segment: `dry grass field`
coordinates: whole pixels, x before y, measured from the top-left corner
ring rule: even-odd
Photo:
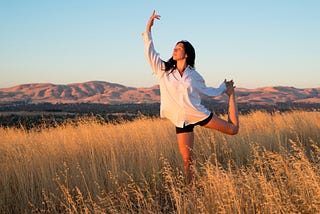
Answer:
[[[100,124],[95,120],[85,119],[77,125],[67,124],[53,128],[30,130],[11,128],[0,128],[0,213],[320,213],[320,112],[297,112],[271,114],[258,112],[240,116],[240,133],[235,136],[229,136],[201,127],[195,129],[195,162],[196,181],[192,186],[184,183],[183,167],[176,141],[175,129],[169,121],[156,118],[141,118],[134,121],[117,124]]]

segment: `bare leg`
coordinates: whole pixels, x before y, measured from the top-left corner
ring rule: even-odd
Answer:
[[[188,184],[192,182],[193,178],[193,173],[191,168],[193,160],[193,153],[194,137],[194,133],[192,132],[188,132],[186,133],[181,133],[177,134],[177,137],[179,148],[184,164],[185,173],[186,177],[186,181]]]
[[[239,128],[238,109],[236,101],[236,98],[233,85],[231,86],[233,87],[229,87],[226,93],[229,97],[228,119],[228,121],[226,121],[222,119],[215,116],[209,121],[210,122],[203,127],[214,129],[222,132],[227,134],[234,135],[238,133]]]
[[[236,132],[238,132],[239,126],[238,109],[236,101],[236,96],[234,90],[234,88],[232,88],[231,92],[228,93],[231,93],[227,95],[229,95],[229,101],[228,118],[228,122],[234,125],[236,129]]]

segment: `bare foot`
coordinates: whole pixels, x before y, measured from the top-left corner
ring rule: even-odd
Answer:
[[[227,88],[225,92],[229,97],[235,93],[234,90],[235,87],[234,84],[233,80],[229,81],[225,81]]]

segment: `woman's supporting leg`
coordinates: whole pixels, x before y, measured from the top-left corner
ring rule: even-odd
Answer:
[[[192,182],[193,178],[192,166],[193,158],[193,153],[194,137],[194,133],[192,132],[188,132],[184,133],[181,133],[177,134],[177,137],[179,149],[184,163],[185,174],[186,176],[186,181],[188,184]]]
[[[233,124],[236,128],[236,132],[238,132],[239,126],[239,124],[238,109],[236,101],[236,96],[233,87],[231,94],[227,94],[229,95],[229,100],[228,117],[228,122]]]
[[[214,129],[222,132],[227,134],[234,135],[238,133],[239,128],[238,109],[236,101],[236,97],[233,88],[229,88],[231,89],[228,89],[227,94],[229,97],[228,119],[228,121],[226,121],[222,119],[215,116],[203,127]]]

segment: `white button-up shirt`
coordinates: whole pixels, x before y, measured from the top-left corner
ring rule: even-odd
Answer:
[[[160,106],[160,116],[163,118],[167,118],[176,126],[182,128],[184,125],[193,124],[205,119],[209,116],[211,112],[201,104],[201,94],[209,96],[218,96],[225,92],[226,88],[226,84],[223,82],[219,88],[207,87],[203,78],[197,71],[188,66],[185,70],[182,77],[177,69],[170,73],[165,71],[165,67],[164,62],[154,48],[152,37],[150,32],[144,32],[142,35],[144,41],[145,53],[148,61],[159,82],[160,88],[161,105]]]

